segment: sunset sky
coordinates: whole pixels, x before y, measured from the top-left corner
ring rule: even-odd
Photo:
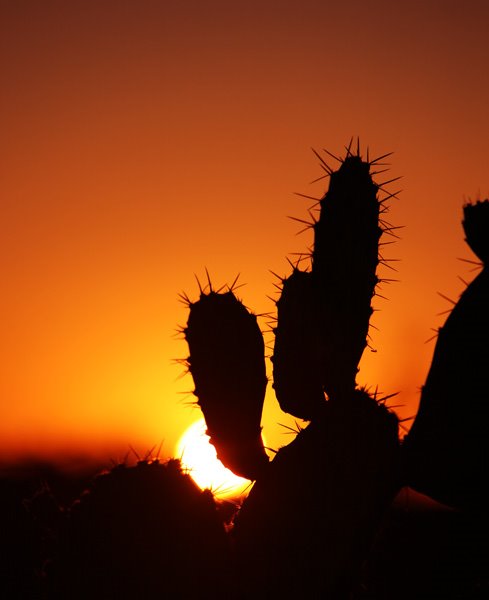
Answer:
[[[308,203],[293,192],[322,196],[328,183],[309,184],[322,173],[311,147],[342,154],[352,135],[374,156],[393,151],[391,171],[378,179],[404,176],[389,189],[404,189],[387,217],[394,225],[405,225],[400,242],[388,247],[386,257],[398,258],[398,282],[383,289],[390,301],[377,300],[372,337],[376,353],[365,351],[358,380],[387,393],[400,392],[395,402],[402,417],[414,415],[434,347],[428,340],[450,306],[437,292],[455,299],[476,273],[457,258],[475,259],[464,242],[461,222],[464,200],[489,197],[489,45],[489,4],[484,0],[363,1],[293,0],[274,1],[174,0],[0,0],[1,132],[0,191],[1,320],[0,349],[0,460],[23,454],[63,459],[75,454],[94,454],[106,460],[123,456],[130,444],[142,454],[163,440],[162,455],[170,455],[183,430],[201,416],[182,392],[193,389],[192,381],[172,359],[187,356],[186,344],[172,336],[188,317],[178,293],[199,297],[194,274],[204,281],[206,267],[217,287],[233,281],[238,273],[245,286],[238,291],[245,304],[257,313],[272,312],[273,278],[269,270],[285,275],[291,272],[285,257],[308,247],[313,238],[286,215],[307,218]],[[279,423],[293,423],[279,409],[270,386],[262,419],[267,443],[275,448],[291,440]]]

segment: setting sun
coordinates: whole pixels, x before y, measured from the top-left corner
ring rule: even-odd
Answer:
[[[218,498],[235,497],[243,494],[251,484],[249,480],[236,476],[218,460],[215,448],[209,441],[209,437],[206,433],[206,424],[204,418],[189,426],[176,445],[176,456],[181,459],[182,467],[187,470],[196,483],[203,489],[211,489]]]

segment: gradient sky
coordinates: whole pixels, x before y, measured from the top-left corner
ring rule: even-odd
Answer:
[[[198,291],[194,273],[203,280],[207,266],[216,285],[232,282],[238,273],[247,285],[239,290],[245,304],[258,313],[272,311],[273,278],[268,269],[286,275],[289,270],[285,257],[310,245],[310,234],[295,235],[300,227],[286,216],[307,217],[308,204],[293,192],[322,195],[327,183],[309,184],[322,173],[310,147],[340,153],[353,135],[376,156],[393,150],[392,170],[381,179],[403,175],[401,199],[392,205],[389,221],[406,227],[387,256],[401,259],[397,283],[384,290],[390,301],[377,301],[373,335],[374,354],[366,350],[358,379],[387,393],[399,391],[400,416],[414,415],[435,342],[424,343],[445,318],[439,314],[451,306],[437,292],[456,299],[464,286],[457,275],[469,281],[475,276],[470,265],[456,260],[474,258],[464,243],[461,222],[463,201],[489,196],[489,94],[488,61],[489,4],[485,0],[333,1],[322,0],[244,1],[0,0],[1,135],[0,188],[1,323],[0,346],[0,453],[5,458],[21,453],[61,457],[82,453],[118,458],[132,445],[142,453],[164,440],[163,454],[170,455],[179,436],[201,414],[185,405],[192,382],[171,359],[186,356],[186,344],[171,337],[188,316],[177,295],[183,291],[196,300]],[[276,447],[290,440],[277,423],[289,423],[269,391],[264,412],[264,429],[269,445]]]

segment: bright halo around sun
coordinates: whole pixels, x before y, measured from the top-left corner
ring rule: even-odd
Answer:
[[[201,489],[211,489],[216,497],[221,498],[237,497],[243,494],[250,485],[250,480],[237,476],[224,466],[218,458],[214,447],[209,441],[209,437],[206,433],[206,425],[205,420],[201,419],[188,428],[178,442],[176,449],[176,457],[180,458],[183,469],[187,471]]]

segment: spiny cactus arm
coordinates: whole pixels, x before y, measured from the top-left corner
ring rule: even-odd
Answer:
[[[217,589],[216,581],[228,586],[227,574],[230,570],[229,553],[224,525],[218,518],[217,505],[209,491],[201,491],[189,475],[182,472],[179,461],[171,460],[166,463],[141,461],[134,467],[119,465],[99,476],[65,514],[58,541],[58,551],[48,572],[49,588],[41,597],[72,600],[142,598],[189,598],[202,597],[202,589],[214,589],[213,597],[228,598],[228,594]]]
[[[382,186],[395,180],[378,185],[373,181],[371,167],[377,168],[384,157],[363,161],[358,143],[356,155],[349,144],[345,159],[331,155],[341,164],[336,172],[316,153],[330,179],[329,189],[320,202],[320,215],[317,221],[310,224],[314,229],[314,243],[311,272],[302,272],[296,267],[291,276],[283,281],[282,295],[277,303],[278,313],[273,361],[274,386],[278,400],[283,410],[301,418],[311,419],[324,402],[324,392],[330,399],[349,398],[355,387],[358,364],[366,346],[370,319],[372,312],[371,301],[379,280],[376,273],[377,265],[384,260],[379,253],[379,240],[383,232],[391,232],[392,227],[379,218],[386,209],[385,201],[397,194],[387,194]],[[380,190],[387,196],[380,199]]]
[[[231,291],[220,293],[211,290],[208,294],[202,293],[198,301],[190,304],[190,313],[184,333],[190,352],[188,367],[194,381],[197,402],[204,414],[211,443],[215,446],[220,460],[236,474],[251,479],[256,479],[268,462],[261,436],[261,417],[267,381],[265,367],[263,338],[255,315],[251,314]]]
[[[282,410],[302,419],[311,420],[324,403],[325,399],[320,374],[319,352],[317,347],[320,340],[317,329],[319,308],[313,286],[312,273],[301,271],[295,268],[292,274],[282,282],[282,292],[277,304],[277,324],[275,330],[274,352],[272,357],[274,386],[276,396]]]
[[[439,333],[427,379],[422,391],[418,413],[411,429],[404,441],[403,450],[407,483],[417,490],[445,503],[459,507],[488,505],[489,476],[487,465],[489,454],[489,444],[487,436],[487,424],[489,416],[489,395],[487,389],[487,374],[489,367],[489,271],[485,265],[482,271],[466,288]],[[489,202],[485,201],[464,207],[465,219],[463,223],[469,245],[482,258],[486,257],[487,243],[489,236]]]
[[[312,270],[321,308],[319,324],[322,334],[322,374],[324,387],[330,398],[347,394],[354,388],[358,364],[366,344],[370,317],[372,312],[371,301],[377,283],[376,270],[378,263],[378,244],[382,231],[379,224],[380,203],[377,196],[378,186],[372,181],[369,162],[364,162],[360,156],[348,153],[338,170],[331,174],[329,189],[321,201],[320,217],[315,226],[315,241],[312,259]]]

